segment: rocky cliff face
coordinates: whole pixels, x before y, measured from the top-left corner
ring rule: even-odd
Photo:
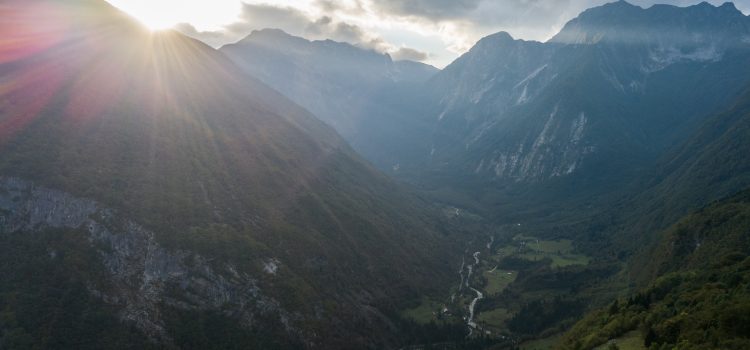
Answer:
[[[132,323],[153,340],[163,344],[170,344],[171,340],[165,329],[164,321],[161,317],[160,306],[165,305],[184,310],[215,311],[240,320],[245,327],[252,327],[258,315],[270,315],[277,318],[290,336],[297,338],[301,336],[292,324],[301,317],[283,310],[275,299],[263,294],[256,279],[228,264],[216,264],[204,257],[187,251],[166,249],[155,241],[153,232],[92,200],[77,198],[63,192],[36,186],[30,182],[15,178],[1,178],[0,183],[0,234],[25,233],[50,229],[79,230],[86,233],[91,247],[97,251],[107,275],[106,281],[90,281],[89,291],[107,303],[121,307],[120,316],[122,320]],[[50,247],[50,254],[57,254],[54,247]]]
[[[588,155],[594,153],[597,148],[582,141],[587,125],[587,119],[584,111],[575,118],[566,118],[559,115],[559,111],[556,107],[549,115],[547,120],[540,131],[530,133],[513,148],[498,148],[489,156],[481,159],[475,171],[476,174],[518,181],[539,181],[572,174],[583,162]]]
[[[567,24],[557,36],[545,43],[516,40],[506,33],[494,34],[479,41],[472,49],[436,75],[424,86],[428,94],[429,147],[422,155],[425,166],[402,176],[443,194],[445,201],[455,200],[452,190],[469,190],[481,202],[496,206],[491,215],[512,216],[517,206],[572,208],[579,203],[591,203],[611,195],[616,189],[628,186],[671,148],[687,139],[709,116],[730,103],[750,81],[749,56],[750,19],[730,4],[715,6],[705,3],[688,7],[659,5],[644,9],[622,1],[588,10]],[[407,169],[402,161],[400,169]]]

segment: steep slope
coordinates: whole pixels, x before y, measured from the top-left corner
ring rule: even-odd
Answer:
[[[669,224],[692,209],[723,197],[731,195],[744,188],[750,186],[750,161],[747,156],[750,151],[750,91],[746,90],[728,109],[708,119],[694,135],[665,155],[655,173],[645,183],[646,191],[633,199],[637,204],[631,216],[642,223],[636,229],[641,229],[647,225],[662,227]]]
[[[397,308],[399,302],[444,283],[453,263],[446,232],[423,201],[407,192],[360,160],[336,133],[300,107],[243,73],[219,52],[174,32],[150,33],[102,1],[6,1],[2,6],[0,65],[0,161],[3,247],[8,250],[16,239],[38,255],[10,260],[25,270],[47,277],[44,268],[61,256],[71,258],[71,280],[102,302],[105,313],[148,335],[151,340],[179,347],[223,346],[219,338],[239,337],[234,346],[277,347],[299,346],[337,348],[395,345],[399,336],[384,313]],[[24,325],[33,340],[50,324]],[[19,314],[27,311],[22,303],[1,304]],[[225,325],[224,332],[210,332],[200,324]],[[43,245],[56,239],[73,242],[59,247]],[[12,293],[14,286],[3,282],[3,292]],[[32,283],[15,292],[41,287]],[[250,329],[256,337],[242,336]],[[51,296],[52,303],[66,303]],[[91,325],[82,321],[79,330]]]
[[[523,42],[501,33],[483,39],[473,49],[442,71],[427,84],[432,95],[434,109],[430,112],[435,125],[431,152],[423,156],[429,159],[426,186],[440,192],[456,188],[472,194],[490,214],[513,220],[527,220],[563,212],[568,208],[596,206],[613,198],[613,189],[622,189],[654,164],[670,147],[683,141],[699,127],[705,118],[731,102],[750,80],[750,71],[746,63],[750,53],[750,20],[730,4],[718,7],[704,4],[689,7],[657,6],[645,9],[621,1],[588,10],[566,25],[561,32],[547,43]]]
[[[389,56],[343,43],[331,41],[311,41],[290,35],[278,29],[266,29],[254,32],[239,42],[222,47],[221,51],[247,72],[284,94],[336,129],[356,150],[382,169],[390,169],[398,163],[394,153],[403,155],[405,160],[425,151],[429,129],[410,117],[420,105],[411,98],[417,94],[418,86],[438,72],[433,66],[410,61],[393,61]]]
[[[618,203],[614,224],[607,226],[598,225],[593,231],[606,232],[615,243],[603,249],[633,252],[625,272],[635,289],[627,298],[616,301],[606,310],[592,312],[575,326],[562,341],[562,348],[589,348],[606,342],[635,341],[646,346],[676,346],[683,348],[711,348],[742,349],[748,346],[747,319],[742,316],[750,299],[747,292],[748,266],[748,222],[750,192],[745,190],[750,184],[750,166],[747,155],[750,150],[750,92],[746,89],[726,110],[711,117],[685,142],[675,147],[663,157],[656,169],[645,176],[640,190]]]
[[[731,198],[720,201],[685,217],[661,234],[660,241],[642,262],[649,267],[650,284],[629,298],[613,302],[608,309],[596,311],[577,324],[563,339],[561,349],[591,349],[612,339],[616,344],[619,337],[628,334],[644,347],[659,348],[702,349],[709,348],[732,349],[744,349],[750,346],[750,320],[747,315],[750,310],[750,242],[747,232],[750,227],[750,192],[746,191]]]

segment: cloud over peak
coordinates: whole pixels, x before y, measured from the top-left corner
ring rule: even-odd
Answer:
[[[516,38],[544,41],[550,38],[560,30],[564,24],[586,9],[608,3],[614,0],[278,0],[271,3],[266,0],[213,0],[202,3],[219,3],[236,2],[238,10],[237,19],[230,23],[224,23],[210,30],[196,29],[195,23],[188,21],[177,26],[178,30],[216,47],[238,41],[255,30],[267,28],[279,28],[293,35],[312,40],[332,39],[389,54],[396,59],[406,59],[426,62],[438,66],[444,66],[474,45],[480,38],[499,31],[507,31]],[[665,3],[680,6],[694,5],[702,0],[630,0],[633,5],[648,7],[656,3]],[[750,10],[750,0],[741,0],[734,2],[741,11]],[[721,5],[725,0],[709,0],[713,5]]]

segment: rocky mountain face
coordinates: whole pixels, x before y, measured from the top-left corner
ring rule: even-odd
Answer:
[[[66,334],[81,334],[88,341],[97,342],[91,315],[101,316],[103,334],[123,334],[131,328],[156,344],[221,349],[225,341],[236,347],[297,348],[303,344],[310,348],[393,347],[403,339],[393,327],[394,311],[409,297],[443,285],[455,264],[449,230],[425,201],[393,182],[358,157],[333,129],[264,84],[246,75],[220,52],[174,32],[151,33],[101,0],[53,1],[37,0],[4,2],[4,39],[0,57],[0,172],[1,180],[0,237],[4,266],[22,266],[7,270],[9,283],[1,285],[3,314],[17,321],[0,324],[20,344],[76,348],[84,339],[65,339]],[[78,322],[65,325],[70,332],[47,332],[60,326],[51,318],[25,316],[52,312],[68,290],[46,281],[64,277],[80,298]],[[20,302],[29,291],[49,292],[33,305]],[[23,246],[33,258],[16,255],[13,246]],[[46,245],[59,239],[68,242],[59,249]],[[29,274],[45,278],[24,279]]]
[[[415,120],[407,121],[413,109],[420,107],[409,98],[414,95],[413,91],[439,71],[432,66],[412,61],[393,61],[389,55],[331,40],[311,41],[290,35],[278,29],[267,29],[254,32],[239,42],[222,47],[221,51],[246,72],[279,91],[333,127],[361,154],[382,168],[390,168],[396,164],[393,153],[409,155],[416,153],[412,148],[417,148],[423,152],[424,144],[417,144],[414,140],[422,141],[428,134],[428,125],[420,132],[421,125]],[[388,135],[388,142],[384,142],[383,135]],[[403,126],[404,121],[415,125]]]
[[[151,231],[92,200],[77,198],[66,193],[36,186],[31,183],[15,178],[5,178],[0,181],[0,203],[2,230],[5,235],[22,234],[45,230],[62,230],[68,234],[85,231],[85,237],[99,256],[106,272],[105,280],[92,280],[88,286],[90,293],[108,303],[121,307],[119,317],[126,322],[133,324],[155,342],[173,346],[174,342],[159,311],[161,305],[190,310],[208,310],[222,312],[252,327],[260,315],[278,318],[284,329],[279,333],[294,339],[301,336],[291,323],[302,316],[298,314],[294,316],[282,309],[278,300],[262,294],[258,280],[227,262],[216,271],[209,258],[186,250],[171,250],[160,245]],[[53,246],[48,248],[52,259],[71,252],[63,252]]]
[[[750,71],[746,63],[750,54],[750,20],[730,4],[716,7],[705,3],[685,8],[661,5],[645,9],[621,1],[588,10],[567,24],[558,35],[545,43],[514,40],[505,33],[495,34],[482,40],[470,51],[443,70],[428,83],[434,108],[430,113],[435,123],[428,174],[435,174],[454,187],[470,181],[468,188],[484,188],[477,197],[484,197],[485,203],[517,201],[544,205],[564,197],[568,204],[589,203],[638,177],[671,147],[683,141],[700,126],[707,116],[730,103],[750,80]],[[487,190],[497,193],[488,197]],[[501,205],[497,210],[511,209]]]

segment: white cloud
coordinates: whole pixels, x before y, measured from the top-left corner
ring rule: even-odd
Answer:
[[[395,57],[421,58],[436,66],[443,66],[468,49],[481,37],[500,31],[507,31],[517,38],[543,41],[551,37],[569,20],[585,9],[613,1],[609,0],[276,0],[270,3],[265,0],[247,0],[243,3],[237,0],[182,0],[176,13],[183,14],[177,29],[216,47],[239,40],[255,29],[276,28],[309,39],[329,39],[346,42],[388,53]],[[149,3],[152,10],[158,4],[173,3],[178,0],[108,0],[116,5],[133,9],[138,2]],[[695,4],[701,0],[631,0],[635,4],[646,7],[658,2],[683,6]],[[750,0],[735,1],[739,10],[750,11]],[[204,18],[222,18],[224,22],[209,25]],[[715,5],[721,4],[725,0],[710,0]],[[227,9],[235,9],[233,17],[227,14]],[[209,15],[219,8],[220,15]]]

